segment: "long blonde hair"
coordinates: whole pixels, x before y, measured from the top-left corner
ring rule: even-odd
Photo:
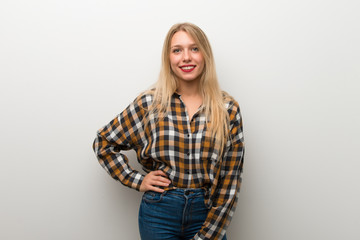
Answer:
[[[207,121],[207,129],[210,133],[210,136],[214,143],[220,147],[220,155],[222,154],[228,135],[229,116],[225,107],[224,99],[230,96],[222,93],[217,78],[214,59],[210,44],[204,32],[196,25],[189,23],[180,23],[172,26],[167,34],[163,45],[162,56],[162,65],[157,83],[155,85],[153,103],[149,109],[150,114],[152,113],[156,115],[160,118],[165,116],[167,112],[170,112],[171,97],[178,87],[178,82],[173,71],[172,71],[170,63],[170,50],[172,38],[176,32],[183,31],[190,35],[193,38],[204,58],[205,65],[200,80],[200,89],[202,97],[205,114]]]

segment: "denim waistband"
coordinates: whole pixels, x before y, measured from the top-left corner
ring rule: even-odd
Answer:
[[[169,194],[184,195],[188,196],[191,195],[203,195],[205,194],[205,190],[200,188],[192,189],[194,188],[175,188],[177,189],[173,189],[166,191],[165,192]]]

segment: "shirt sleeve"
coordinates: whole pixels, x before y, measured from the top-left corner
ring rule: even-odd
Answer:
[[[227,145],[227,150],[224,155],[221,165],[221,170],[219,182],[216,189],[216,194],[213,200],[213,203],[208,213],[207,218],[199,232],[194,236],[193,240],[221,240],[223,237],[234,213],[236,206],[241,183],[241,176],[244,158],[244,144],[242,120],[239,107],[237,103],[235,103],[229,112],[230,116],[230,138]]]
[[[128,159],[125,155],[121,153],[121,150],[135,149],[141,145],[141,140],[143,132],[143,122],[142,120],[145,114],[146,100],[146,96],[138,98],[132,103],[121,113],[110,122],[98,131],[97,132],[97,136],[93,143],[93,149],[101,165],[114,179],[120,181],[123,185],[140,191],[140,186],[143,180],[144,176],[136,170],[132,169],[128,163]]]

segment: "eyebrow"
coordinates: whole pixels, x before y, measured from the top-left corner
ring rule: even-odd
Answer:
[[[174,48],[183,47],[183,45],[178,44],[176,45],[171,46],[171,48]],[[190,47],[197,46],[197,44],[195,43],[188,45]]]

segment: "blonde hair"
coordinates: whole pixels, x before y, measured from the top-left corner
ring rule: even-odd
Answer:
[[[183,31],[190,35],[196,43],[203,56],[205,64],[200,80],[200,89],[202,97],[205,114],[207,121],[207,131],[209,131],[211,139],[214,140],[214,144],[219,145],[220,152],[219,155],[221,156],[228,137],[228,133],[229,117],[224,102],[225,98],[229,98],[230,96],[222,92],[218,83],[215,67],[214,58],[210,44],[204,32],[196,25],[189,23],[180,23],[172,26],[167,34],[163,45],[162,56],[162,65],[157,83],[155,85],[153,104],[149,107],[149,112],[154,114],[160,118],[164,117],[166,113],[171,111],[170,106],[172,96],[178,87],[178,82],[176,77],[171,68],[170,61],[170,50],[172,38],[176,32]]]

